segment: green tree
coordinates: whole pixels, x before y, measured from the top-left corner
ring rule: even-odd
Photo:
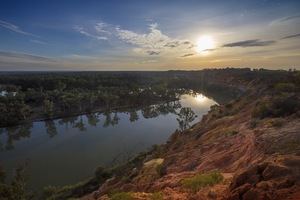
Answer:
[[[177,117],[178,124],[179,122],[179,127],[183,130],[185,130],[190,127],[190,123],[195,120],[195,119],[197,116],[191,108],[187,107],[182,107],[184,108],[181,108],[179,113],[177,114],[179,117],[178,119]]]
[[[28,166],[29,165],[27,163],[23,164],[18,164],[15,171],[16,173],[11,183],[7,183],[5,179],[6,178],[5,173],[2,166],[0,164],[0,199],[7,200],[29,200],[33,198],[34,197],[34,193],[30,191],[29,192],[25,190],[26,183],[27,183],[30,177],[28,176],[26,171]]]
[[[44,112],[48,117],[52,118],[54,114],[54,103],[52,101],[48,100],[44,100],[43,102]]]

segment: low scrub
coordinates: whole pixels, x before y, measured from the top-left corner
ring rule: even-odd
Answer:
[[[235,135],[238,134],[238,131],[230,129],[227,130],[223,133],[227,136]]]
[[[282,95],[278,95],[268,98],[270,99],[265,99],[259,102],[259,104],[254,108],[253,109],[251,113],[252,117],[256,117],[262,119],[262,118],[271,117],[278,117],[287,116],[297,112],[300,108],[300,103],[295,99],[297,98],[293,96],[289,97],[286,97]]]
[[[224,178],[222,174],[218,172],[212,172],[209,174],[199,174],[189,178],[182,180],[182,187],[183,189],[187,189],[195,193],[200,189],[207,186],[212,186],[220,183],[223,179]]]
[[[135,200],[135,198],[129,193],[121,192],[123,193],[117,193],[113,195],[112,194],[111,200]]]
[[[275,119],[270,121],[270,125],[273,127],[282,127],[284,123],[282,120],[278,119]]]
[[[157,193],[152,193],[151,197],[150,195],[150,200],[163,200],[163,194],[160,192],[155,192]]]

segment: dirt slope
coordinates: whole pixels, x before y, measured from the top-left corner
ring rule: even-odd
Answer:
[[[95,192],[84,197],[81,199],[114,199],[113,193],[127,194],[133,199],[166,199],[170,200],[197,199],[228,199],[233,200],[246,199],[300,199],[300,118],[295,113],[281,117],[272,117],[256,118],[252,116],[253,109],[258,106],[262,99],[267,96],[253,92],[223,106],[216,106],[198,123],[193,128],[186,131],[175,131],[167,143],[159,147],[159,153],[146,158],[142,166],[131,169],[130,174],[124,174],[108,180]],[[202,187],[196,191],[192,191],[182,186],[185,179],[200,174],[206,174],[217,170],[225,178],[218,184]],[[299,94],[294,95],[295,101],[299,101]]]

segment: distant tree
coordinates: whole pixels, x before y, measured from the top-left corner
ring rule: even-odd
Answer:
[[[48,117],[52,118],[54,114],[54,103],[52,101],[48,100],[44,100],[43,102],[44,112]]]

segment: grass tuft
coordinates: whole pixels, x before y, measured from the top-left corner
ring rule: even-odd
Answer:
[[[222,174],[218,172],[214,171],[209,174],[199,174],[189,178],[183,179],[181,183],[182,183],[182,187],[183,189],[187,189],[195,193],[200,189],[207,186],[212,186],[220,183],[224,178]]]

